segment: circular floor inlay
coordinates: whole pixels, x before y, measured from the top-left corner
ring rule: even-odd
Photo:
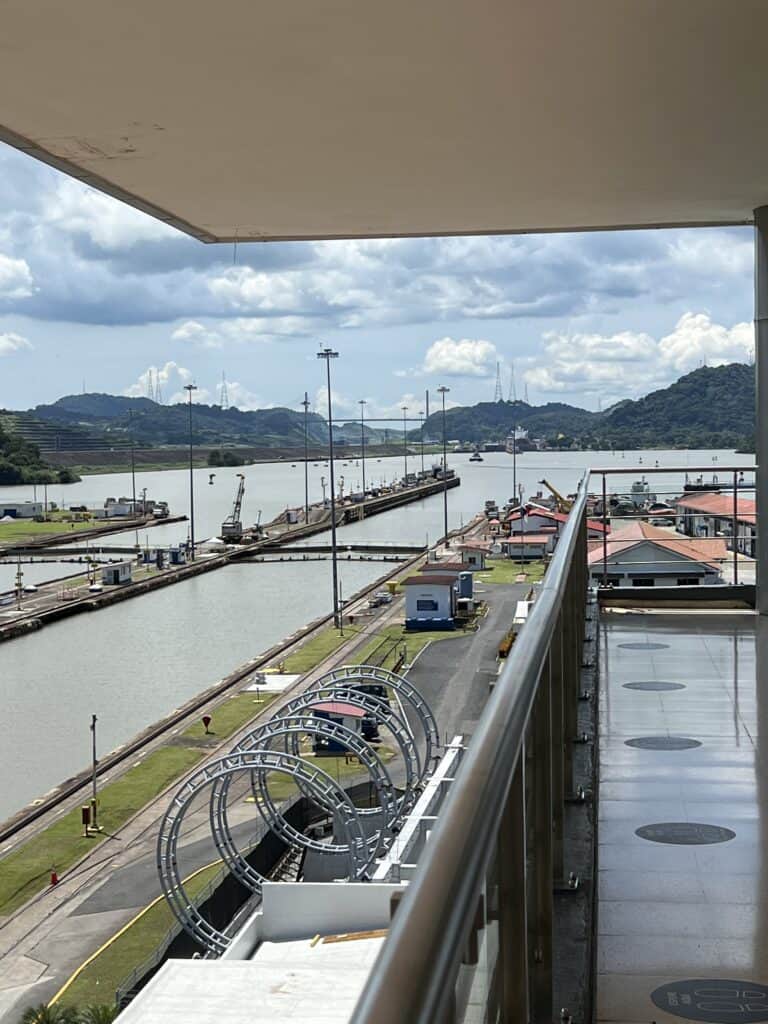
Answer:
[[[643,826],[635,830],[635,834],[641,838],[658,843],[680,845],[704,845],[721,843],[733,839],[736,833],[727,828],[710,824],[683,822],[664,822]]]
[[[680,690],[685,688],[685,684],[666,681],[654,680],[649,681],[636,681],[623,684],[623,688],[645,691],[655,691],[653,692]]]
[[[768,986],[744,980],[687,979],[660,986],[651,993],[651,999],[658,1008],[670,1014],[689,1020],[707,1022],[711,1024],[757,1024],[768,1020]]]
[[[654,750],[680,750],[689,749],[701,746],[701,742],[691,738],[674,736],[647,736],[625,740],[625,745],[636,748]]]
[[[617,646],[622,649],[637,650],[659,650],[669,648],[670,644],[655,642],[640,641],[636,642],[629,642],[621,643]]]

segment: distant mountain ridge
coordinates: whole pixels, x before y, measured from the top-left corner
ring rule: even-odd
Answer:
[[[528,430],[531,437],[542,437],[552,446],[617,447],[635,448],[664,446],[709,447],[748,447],[754,444],[755,414],[755,368],[747,364],[733,363],[715,367],[702,367],[683,376],[671,385],[636,400],[621,400],[603,412],[594,412],[561,403],[532,406],[524,402],[485,402],[469,407],[454,407],[446,411],[446,427],[449,438],[476,444],[503,441],[517,425]],[[430,414],[425,429],[430,436],[442,436],[442,412]]]
[[[552,447],[736,447],[749,449],[754,443],[755,384],[753,366],[734,363],[716,367],[703,367],[685,375],[671,385],[636,400],[622,400],[600,413],[555,401],[537,407],[521,401],[482,402],[472,406],[457,406],[446,410],[447,438],[467,443],[503,442],[517,425],[527,429],[531,437],[544,438]],[[189,412],[186,403],[165,406],[148,399],[94,393],[68,396],[30,410],[4,414],[6,426],[45,450],[102,449],[126,447],[132,433],[137,446],[186,445],[189,439]],[[195,445],[225,446],[302,447],[304,439],[304,412],[283,407],[248,411],[194,403],[193,430]],[[308,441],[316,446],[327,444],[327,421],[317,413],[308,414]],[[360,442],[360,423],[334,424],[334,440],[355,444]],[[403,435],[395,426],[388,431],[365,426],[366,442],[373,444]],[[442,410],[425,419],[424,436],[442,438]],[[408,437],[418,442],[420,430],[412,430]]]

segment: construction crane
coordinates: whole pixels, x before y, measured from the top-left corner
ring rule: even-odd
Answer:
[[[239,482],[232,511],[222,523],[221,532],[221,536],[223,541],[239,542],[242,538],[243,530],[241,518],[241,511],[245,485],[245,478],[243,474],[237,474]]]
[[[543,479],[538,482],[547,488],[554,498],[556,506],[558,512],[566,514],[569,512],[572,506],[572,502],[565,497],[545,479]]]

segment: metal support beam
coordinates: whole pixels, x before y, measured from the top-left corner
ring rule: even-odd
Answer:
[[[513,1024],[529,1020],[529,1001],[528,986],[529,972],[527,935],[528,929],[527,900],[527,869],[525,799],[525,752],[521,751],[499,829],[498,863],[499,877],[499,972],[501,984],[499,1020],[505,1024]]]
[[[755,429],[757,473],[756,480],[756,521],[757,567],[756,607],[759,615],[768,615],[768,540],[765,536],[765,526],[768,521],[768,411],[768,206],[762,206],[754,211],[755,233],[755,357],[756,379],[756,414]]]
[[[534,878],[532,917],[532,929],[534,946],[531,985],[531,1021],[535,1024],[549,1024],[553,1019],[553,835],[551,758],[552,742],[551,697],[551,654],[545,663],[533,712],[533,759],[532,818]]]

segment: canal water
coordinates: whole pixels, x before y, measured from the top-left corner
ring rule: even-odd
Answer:
[[[0,752],[0,820],[89,764],[91,714],[97,713],[99,750],[107,753],[240,665],[331,608],[330,562],[245,563],[227,567],[117,605],[46,627],[38,633],[0,645],[0,702],[6,722]],[[268,521],[286,507],[304,503],[303,463],[251,465],[243,468],[194,471],[196,535],[199,539],[216,535],[233,502],[237,471],[246,474],[244,522]],[[642,465],[652,489],[681,492],[686,466],[752,465],[753,456],[721,452],[652,452],[634,453],[527,453],[517,458],[517,480],[530,496],[544,477],[563,492],[574,489],[586,466]],[[457,527],[483,509],[484,499],[508,500],[513,492],[512,457],[504,453],[486,453],[482,463],[469,463],[467,454],[449,457],[463,484],[448,492],[449,526]],[[370,540],[415,543],[433,541],[443,532],[443,497],[438,495],[339,530],[339,544]],[[130,473],[88,476],[78,484],[48,487],[48,499],[59,504],[102,504],[105,499],[131,493]],[[189,473],[173,470],[137,474],[137,488],[156,500],[166,500],[174,514],[189,513]],[[341,561],[342,592],[348,595],[392,568],[389,564]],[[366,483],[389,481],[402,474],[403,460],[366,460]],[[140,531],[141,542],[172,543],[186,538],[187,524],[181,523]],[[69,563],[25,565],[25,583],[60,576],[77,568]],[[348,489],[360,486],[362,469],[354,460],[334,467]],[[310,502],[322,498],[321,477],[330,473],[322,463],[310,466]],[[3,499],[31,498],[31,487],[2,488]],[[679,478],[653,476],[655,462],[680,468]],[[14,566],[0,565],[0,591],[13,586]],[[615,478],[611,490],[628,491],[632,478]],[[136,539],[133,532],[108,538],[105,543]],[[419,455],[409,458],[409,470],[421,468]]]

